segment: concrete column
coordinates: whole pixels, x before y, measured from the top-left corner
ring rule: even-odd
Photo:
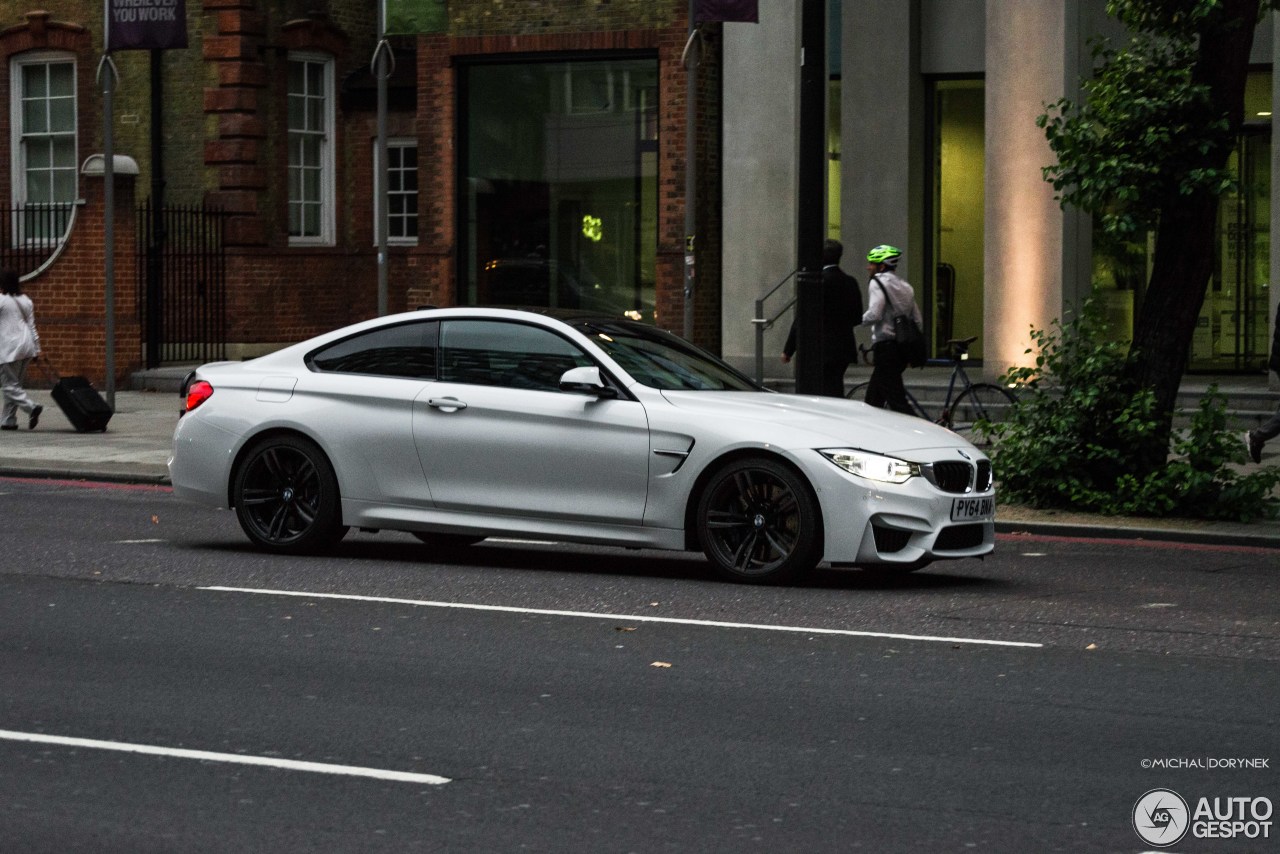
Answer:
[[[1042,168],[1055,160],[1043,132],[1034,122],[1046,103],[1063,96],[1068,68],[1074,67],[1074,26],[1068,26],[1076,3],[1059,0],[1004,0],[986,5],[986,111],[984,373],[990,378],[1012,365],[1028,364],[1029,327],[1044,328],[1062,315],[1067,222],[1051,187],[1042,177]]]
[[[795,270],[799,76],[799,4],[794,0],[772,0],[759,6],[759,24],[728,24],[723,26],[723,168],[722,355],[731,364],[749,373],[754,371],[755,350],[753,316],[755,300]],[[780,365],[779,358],[793,316],[791,312],[766,334],[764,352],[766,376],[790,375],[791,367]],[[770,317],[795,295],[792,279],[767,302],[766,311]]]
[[[927,278],[921,251],[924,244],[924,188],[923,183],[925,103],[919,60],[920,0],[863,0],[843,5],[843,29],[841,129],[841,239],[846,245],[844,268],[859,279],[865,291],[865,256],[868,249],[881,243],[893,244],[904,251],[905,274],[921,295]]]

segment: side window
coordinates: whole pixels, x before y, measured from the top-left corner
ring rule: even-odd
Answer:
[[[445,381],[558,392],[560,376],[569,369],[593,364],[592,360],[574,345],[549,330],[519,323],[478,320],[445,321],[441,330],[441,379]]]
[[[317,371],[364,374],[434,380],[436,375],[438,322],[432,321],[402,324],[365,333],[330,345],[312,354],[309,360],[310,365]]]

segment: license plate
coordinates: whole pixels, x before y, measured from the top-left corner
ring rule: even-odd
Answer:
[[[954,522],[980,520],[992,518],[994,514],[994,497],[967,497],[954,499],[950,519]]]

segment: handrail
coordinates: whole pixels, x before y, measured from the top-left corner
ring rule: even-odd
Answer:
[[[763,381],[764,366],[763,361],[764,334],[774,323],[794,306],[796,302],[795,296],[770,318],[764,318],[765,302],[798,273],[798,269],[792,271],[767,292],[755,300],[755,315],[751,321],[755,328],[755,379],[758,383]]]

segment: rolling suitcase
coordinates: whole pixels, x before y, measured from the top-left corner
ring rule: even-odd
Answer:
[[[113,410],[86,378],[81,376],[60,377],[55,369],[45,364],[43,357],[36,363],[44,367],[47,376],[54,381],[51,392],[52,397],[77,432],[104,432],[113,414]]]

